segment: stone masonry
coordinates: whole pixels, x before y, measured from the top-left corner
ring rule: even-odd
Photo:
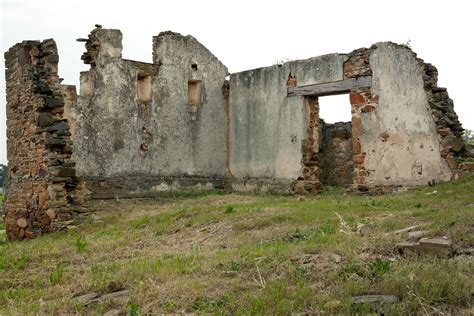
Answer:
[[[64,227],[85,199],[153,197],[172,191],[198,192],[216,189],[241,192],[318,193],[326,186],[343,186],[358,192],[379,193],[390,192],[398,188],[430,184],[463,176],[469,169],[464,161],[472,155],[462,140],[462,128],[446,89],[437,86],[437,69],[417,57],[408,47],[392,43],[380,43],[345,54],[332,54],[229,74],[225,65],[193,37],[165,31],[153,38],[153,64],[122,59],[122,34],[119,30],[105,29],[97,25],[87,38],[77,40],[85,43],[86,50],[81,59],[91,68],[81,73],[79,94],[74,86],[62,85],[58,73],[59,59],[55,42],[51,39],[41,41],[24,41],[10,48],[5,54],[7,90],[7,145],[9,166],[6,185],[5,221],[8,239],[32,238]],[[348,93],[352,121],[328,124],[319,118],[319,96]],[[290,91],[304,91],[299,96]]]
[[[68,209],[75,203],[74,191],[77,184],[75,176],[74,162],[70,160],[73,148],[71,141],[68,121],[64,114],[64,105],[63,88],[60,84],[60,79],[57,74],[59,60],[54,40],[46,40],[42,42],[26,41],[14,46],[5,54],[7,87],[7,132],[8,140],[7,145],[9,165],[6,187],[7,197],[5,205],[5,220],[8,239],[31,238],[62,227],[58,222],[69,217]]]

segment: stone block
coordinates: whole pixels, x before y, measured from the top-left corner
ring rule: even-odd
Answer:
[[[461,170],[474,171],[474,161],[470,161],[472,162],[464,162],[460,164],[460,168]]]
[[[358,296],[352,297],[352,302],[356,304],[378,304],[391,303],[395,303],[399,301],[398,297],[393,295],[364,295],[362,296]]]
[[[397,248],[404,254],[412,253],[421,254],[431,255],[441,257],[448,257],[452,255],[453,251],[453,244],[452,240],[446,238],[440,237],[435,237],[431,238],[422,238],[417,242],[402,242],[397,244]]]
[[[47,100],[46,105],[47,107],[52,109],[53,108],[62,107],[64,105],[64,101],[62,99],[58,98],[52,98]]]
[[[57,54],[52,54],[47,57],[48,64],[49,63],[58,63],[59,61],[59,55]]]
[[[28,222],[27,222],[26,218],[20,217],[22,218],[18,218],[16,221],[17,226],[21,228],[26,228],[28,226]]]
[[[365,103],[365,99],[364,99],[363,95],[360,94],[356,92],[351,92],[350,95],[350,101],[351,105],[356,105]]]
[[[42,128],[47,127],[51,125],[56,121],[53,115],[49,113],[45,112],[41,112],[43,113],[39,113],[37,121],[37,126]]]

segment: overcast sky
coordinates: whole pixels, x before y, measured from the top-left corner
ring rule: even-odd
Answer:
[[[1,0],[1,43],[3,52],[16,43],[26,39],[39,39],[54,38],[58,45],[60,57],[59,74],[66,84],[78,84],[79,72],[89,68],[79,60],[85,45],[74,40],[80,37],[85,37],[97,22],[105,28],[119,28],[123,34],[123,58],[152,62],[152,36],[166,29],[194,36],[209,49],[233,72],[270,65],[282,60],[311,57],[331,53],[347,53],[357,48],[366,47],[378,41],[409,42],[420,58],[435,65],[439,72],[439,86],[447,87],[464,128],[474,129],[474,110],[472,99],[471,59],[470,55],[473,51],[472,33],[474,26],[470,1],[379,1],[343,1],[275,1],[239,0],[235,1],[175,0],[159,1],[79,0]],[[347,96],[322,98],[321,116],[328,121],[349,120],[350,106]],[[3,69],[0,74],[0,163],[6,163],[6,148],[5,79]]]

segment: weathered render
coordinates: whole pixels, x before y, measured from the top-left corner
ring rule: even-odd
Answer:
[[[107,30],[98,28],[91,33],[86,43],[87,51],[83,56],[84,61],[92,66],[89,71],[81,73],[81,87],[77,102],[71,109],[72,118],[75,123],[73,141],[75,146],[74,159],[77,163],[77,175],[84,181],[86,192],[102,197],[113,196],[119,193],[123,196],[142,195],[148,192],[175,190],[193,187],[212,189],[226,174],[226,124],[225,99],[222,93],[222,86],[228,73],[227,68],[193,37],[170,32],[161,33],[153,39],[153,64],[121,59],[122,35],[119,30]],[[107,192],[97,188],[97,184],[107,187]]]
[[[429,181],[445,181],[451,179],[452,173],[445,159],[440,156],[440,144],[429,104],[427,95],[424,90],[422,65],[418,63],[413,53],[406,48],[380,42],[370,56],[370,63],[373,77],[372,86],[372,94],[377,95],[378,100],[375,111],[360,114],[361,126],[359,137],[362,151],[365,155],[364,165],[367,173],[365,184],[369,185],[414,185],[425,184]]]
[[[74,86],[61,85],[57,72],[59,58],[54,40],[25,41],[14,46],[5,54],[7,89],[7,126],[9,167],[6,188],[5,219],[8,237],[12,239],[30,238],[62,228],[86,198],[147,197],[170,191],[197,191],[217,189],[250,192],[318,193],[324,185],[345,186],[353,190],[374,193],[389,192],[395,189],[449,180],[463,175],[470,168],[459,158],[467,159],[473,154],[462,139],[463,131],[446,90],[437,86],[437,69],[418,58],[408,47],[391,43],[380,43],[345,54],[332,54],[231,74],[228,82],[228,69],[195,38],[166,31],[153,38],[153,64],[122,59],[122,35],[120,31],[97,26],[86,39],[79,39],[87,47],[82,59],[91,69],[81,73],[79,94]],[[327,124],[319,116],[319,96],[347,93],[351,109],[352,121]]]
[[[279,65],[232,74],[230,78],[230,95],[229,99],[230,111],[229,128],[230,150],[229,163],[230,173],[233,178],[232,186],[233,190],[258,191],[288,191],[288,186],[301,175],[302,144],[308,136],[306,132],[310,114],[306,107],[303,99],[287,97],[287,86],[298,84],[304,85],[341,80],[343,76],[343,64],[346,58],[344,55],[334,54],[309,59],[289,62]],[[284,185],[275,185],[275,181]]]

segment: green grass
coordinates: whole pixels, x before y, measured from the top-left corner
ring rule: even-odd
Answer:
[[[174,194],[157,200],[147,199],[119,200],[89,202],[88,206],[96,211],[101,221],[88,220],[76,229],[65,233],[53,233],[30,241],[0,242],[0,315],[35,314],[100,314],[114,308],[135,315],[154,313],[271,314],[307,313],[348,314],[384,313],[389,314],[472,314],[474,291],[474,259],[470,256],[457,256],[450,258],[400,256],[394,245],[406,236],[386,233],[417,224],[431,236],[449,236],[458,248],[474,247],[474,176],[455,181],[408,192],[377,197],[345,195],[343,189],[331,187],[318,196],[306,196],[303,201],[288,195],[255,196],[240,194],[224,195],[218,191],[205,194]],[[87,306],[81,305],[73,296],[91,292],[106,293],[120,288],[131,289],[130,294]],[[351,296],[368,294],[397,295],[399,303],[378,306],[351,304]]]

